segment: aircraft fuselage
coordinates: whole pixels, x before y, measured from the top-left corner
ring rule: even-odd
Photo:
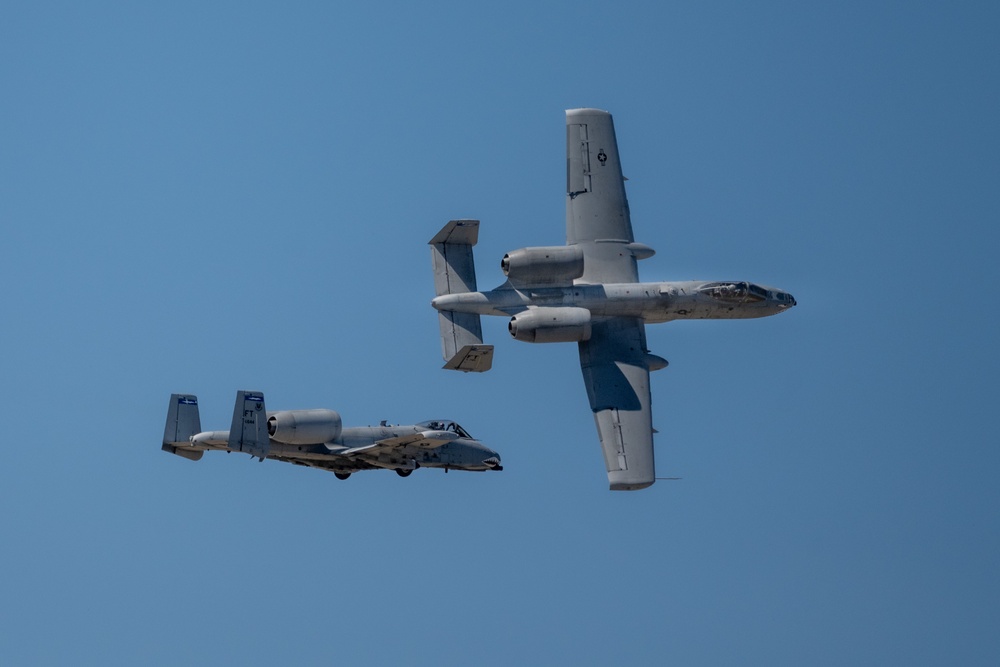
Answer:
[[[375,459],[368,459],[364,462],[374,467],[396,469],[413,469],[417,467],[445,468],[474,471],[498,469],[500,458],[498,453],[472,438],[457,434],[454,440],[433,448],[420,448],[412,447],[400,452],[384,452]],[[354,449],[366,447],[391,438],[404,438],[428,431],[429,423],[415,425],[347,427],[332,442],[311,444],[288,444],[271,439],[268,458],[283,460],[293,459],[304,461],[328,462],[339,453]],[[226,450],[229,440],[229,430],[201,432],[191,437],[191,442],[194,446],[205,449]]]
[[[740,319],[764,317],[782,312],[795,305],[794,297],[782,291],[742,281],[683,281],[675,282],[601,284],[579,284],[570,286],[512,287],[509,283],[491,291],[448,294],[436,297],[431,304],[438,310],[474,313],[482,315],[508,316],[530,307],[574,307],[587,309],[593,317],[636,317],[650,324],[685,319]]]

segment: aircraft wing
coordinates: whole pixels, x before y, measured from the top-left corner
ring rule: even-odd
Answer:
[[[610,318],[593,322],[591,339],[578,344],[584,380],[603,450],[611,490],[635,490],[650,486],[655,480],[649,370],[652,357],[647,353],[643,321],[635,318]]]
[[[365,470],[378,469],[378,467],[359,458],[347,459],[321,459],[290,456],[272,456],[273,459],[305,467],[314,468],[320,470],[343,473],[352,473],[361,470]]]
[[[610,113],[596,109],[573,109],[566,112],[567,136],[567,245],[580,245],[584,253],[584,273],[577,283],[617,283],[638,281],[636,259],[651,255],[653,251],[646,246],[635,244],[612,117]]]
[[[369,445],[349,449],[335,453],[341,456],[351,457],[360,455],[367,456],[377,456],[382,453],[400,450],[407,447],[415,447],[425,449],[432,449],[441,446],[458,438],[458,434],[442,431],[425,431],[381,440]]]

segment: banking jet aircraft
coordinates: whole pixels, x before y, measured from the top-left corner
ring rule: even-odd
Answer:
[[[329,471],[342,481],[359,470],[392,469],[405,478],[419,467],[475,471],[502,470],[499,454],[474,439],[457,423],[450,421],[429,421],[407,426],[382,424],[376,427],[343,427],[340,415],[335,411],[324,409],[295,410],[271,412],[265,410],[263,393],[254,391],[238,391],[231,428],[227,431],[202,431],[196,395],[173,394],[170,399],[162,449],[190,460],[199,460],[207,450],[246,453],[262,461],[266,458]]]
[[[511,337],[533,343],[578,342],[583,377],[599,434],[611,490],[637,490],[653,485],[655,478],[650,400],[649,372],[665,367],[668,361],[647,351],[644,324],[686,319],[734,319],[762,317],[782,313],[797,304],[788,292],[744,281],[638,282],[637,261],[654,255],[653,249],[634,240],[612,117],[608,112],[595,109],[567,110],[567,246],[522,248],[505,254],[500,264],[507,282],[492,291],[477,292],[472,246],[478,241],[479,220],[452,220],[431,241],[436,294],[432,304],[439,314],[445,369],[484,372],[492,367],[493,345],[483,345],[480,315],[508,316]]]

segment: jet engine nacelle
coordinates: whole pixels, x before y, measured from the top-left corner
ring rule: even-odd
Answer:
[[[591,315],[588,309],[577,307],[538,307],[529,309],[512,317],[508,325],[509,333],[517,340],[536,343],[563,342],[579,342],[589,340],[591,336]]]
[[[297,445],[326,443],[335,440],[342,432],[342,421],[340,416],[337,412],[326,409],[310,409],[274,412],[267,420],[268,433],[273,440],[285,444]]]
[[[554,246],[544,247],[523,248],[507,253],[501,261],[501,269],[513,284],[535,285],[548,284],[570,284],[576,279],[582,276],[584,271],[584,260],[583,251],[577,246]]]

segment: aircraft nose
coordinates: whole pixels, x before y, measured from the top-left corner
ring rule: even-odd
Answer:
[[[793,307],[797,305],[797,301],[791,294],[783,292],[777,292],[775,295],[778,307],[783,310]]]
[[[504,469],[500,463],[500,456],[494,453],[493,455],[483,461],[484,465],[486,465],[489,469],[498,471],[502,471]]]

